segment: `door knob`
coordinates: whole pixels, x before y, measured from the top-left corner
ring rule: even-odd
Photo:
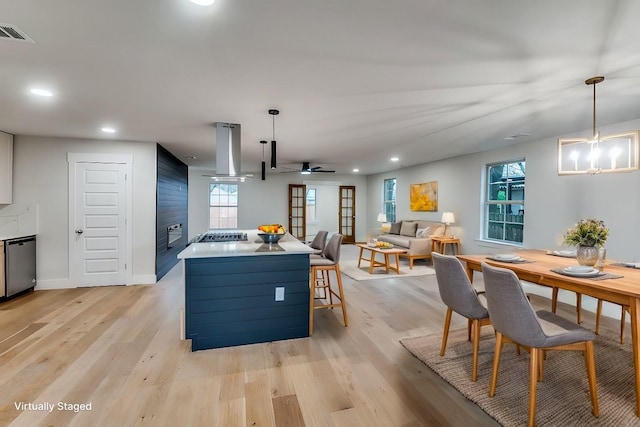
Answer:
[[[77,234],[83,234],[84,230],[82,229],[76,229],[75,232]]]

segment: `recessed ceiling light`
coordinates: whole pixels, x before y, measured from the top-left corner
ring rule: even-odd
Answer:
[[[400,160],[399,159],[398,157],[391,157],[390,160],[391,161],[395,162]]]
[[[212,5],[215,1],[216,0],[190,0],[191,2],[201,6],[208,6]]]
[[[358,173],[359,171],[359,169],[358,168],[354,168],[353,171],[354,173]]]
[[[194,155],[184,155],[186,156],[182,156],[186,159],[194,160],[198,158]]]
[[[107,133],[113,134],[117,132],[116,131],[114,128],[110,127],[102,127],[101,130],[102,132]]]
[[[52,97],[53,95],[52,91],[42,88],[31,88],[30,91],[33,94],[38,96],[47,97]]]

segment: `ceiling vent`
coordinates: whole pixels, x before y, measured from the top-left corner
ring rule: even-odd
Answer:
[[[11,40],[32,43],[36,43],[22,31],[14,25],[8,24],[0,23],[0,40]]]

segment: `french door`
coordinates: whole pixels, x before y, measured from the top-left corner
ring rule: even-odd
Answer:
[[[306,185],[302,184],[289,184],[289,219],[288,232],[298,239],[304,241],[306,238]]]
[[[343,235],[343,243],[355,243],[355,186],[339,186],[339,233]]]

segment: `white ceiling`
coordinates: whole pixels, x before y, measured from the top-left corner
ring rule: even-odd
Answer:
[[[592,129],[592,87],[583,83],[589,76],[604,75],[607,79],[597,86],[598,126],[640,118],[640,38],[637,30],[640,2],[636,0],[445,0],[217,0],[213,7],[199,7],[185,0],[55,0],[1,0],[0,22],[17,26],[36,43],[0,40],[0,129],[15,134],[159,142],[190,166],[215,167],[215,121],[241,123],[243,172],[258,171],[263,149],[258,140],[272,138],[272,117],[266,111],[275,107],[282,113],[274,119],[279,165],[301,164],[303,160],[348,174],[356,166],[364,175],[398,168],[388,160],[393,155],[400,157],[400,165],[408,166],[526,141]],[[49,99],[36,99],[27,92],[34,85],[50,87],[56,95]],[[115,136],[102,135],[100,128],[108,122],[119,130]],[[504,138],[521,133],[532,134],[513,140]]]

